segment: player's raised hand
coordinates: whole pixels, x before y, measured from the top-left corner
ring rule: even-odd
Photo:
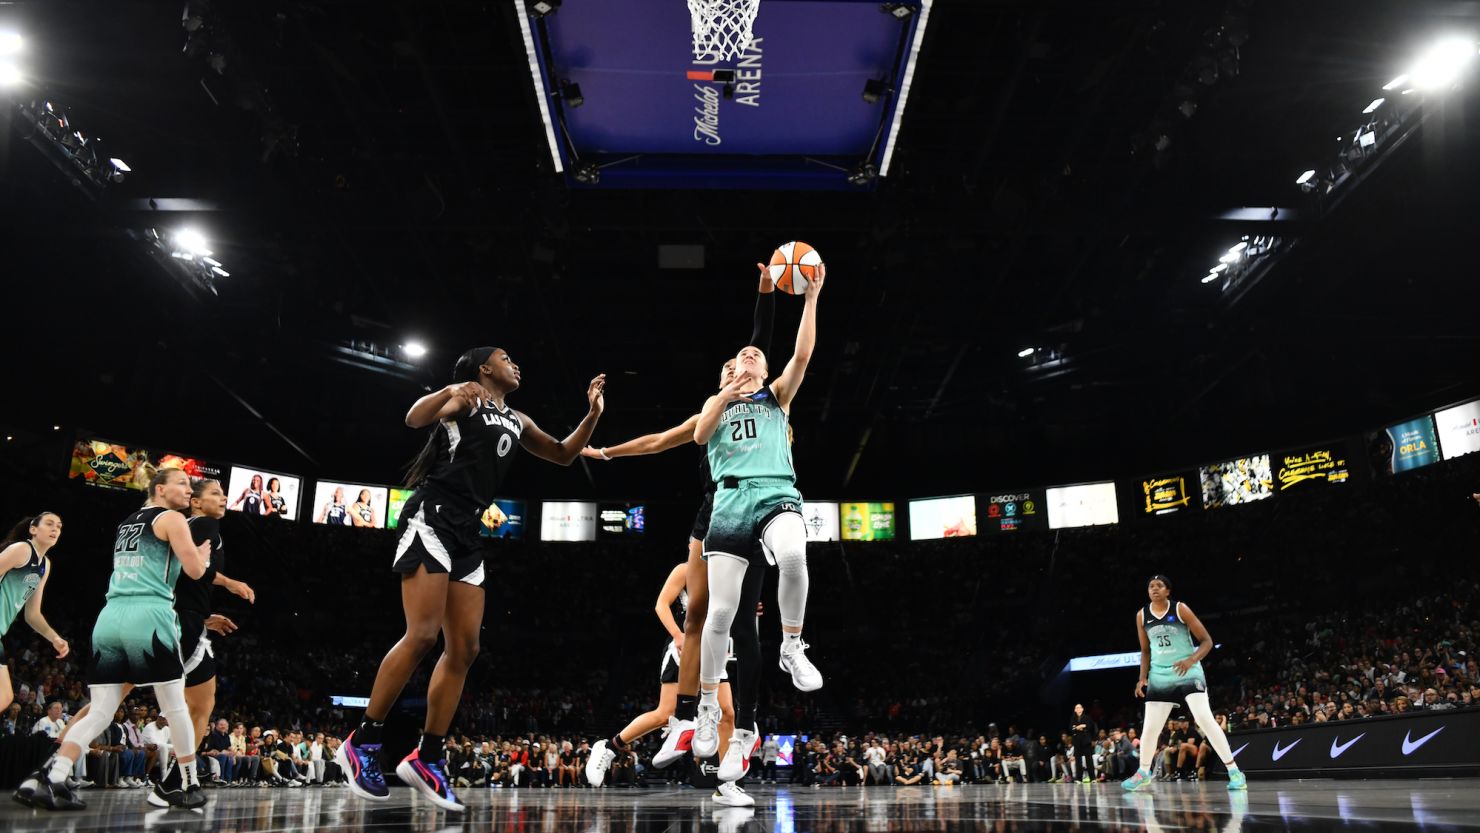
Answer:
[[[602,373],[593,378],[588,387],[587,395],[590,412],[599,416],[604,410],[604,386],[607,374]]]
[[[825,263],[819,263],[816,268],[814,276],[808,281],[806,289],[804,291],[804,298],[809,301],[815,300],[821,291],[825,280],[826,272]]]
[[[459,400],[466,409],[470,410],[478,406],[485,394],[484,388],[476,382],[465,382],[449,386],[448,391],[453,398]]]
[[[758,292],[762,294],[767,294],[773,292],[775,288],[775,284],[771,277],[769,269],[767,265],[763,263],[756,263],[759,273],[759,281]]]

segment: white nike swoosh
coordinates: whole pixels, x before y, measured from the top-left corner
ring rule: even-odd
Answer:
[[[1245,743],[1244,745],[1235,750],[1231,753],[1231,757],[1236,758],[1250,743]]]
[[[1277,740],[1272,755],[1272,761],[1278,761],[1303,740],[1303,738],[1296,740],[1287,747],[1281,749]]]
[[[1365,736],[1365,732],[1353,738],[1344,744],[1338,743],[1339,736],[1333,740],[1330,752],[1330,756],[1333,760],[1338,757],[1359,740]]]
[[[1405,737],[1402,746],[1402,752],[1405,757],[1410,754],[1442,731],[1446,727],[1442,726],[1441,727],[1415,741],[1410,740],[1410,733],[1405,733]]]

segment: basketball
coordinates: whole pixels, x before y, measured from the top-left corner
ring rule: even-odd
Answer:
[[[820,253],[806,242],[793,241],[782,244],[774,251],[769,262],[769,272],[774,285],[783,292],[796,295],[803,294],[814,276],[818,267],[823,262]]]

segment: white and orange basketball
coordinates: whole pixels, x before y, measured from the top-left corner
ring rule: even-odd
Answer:
[[[770,276],[775,286],[783,292],[796,295],[804,293],[823,261],[820,253],[807,243],[798,241],[791,241],[783,244],[773,252],[768,267]]]

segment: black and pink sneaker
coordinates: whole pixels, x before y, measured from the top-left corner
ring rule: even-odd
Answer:
[[[351,732],[338,749],[335,756],[336,762],[348,776],[348,787],[353,794],[364,799],[379,801],[387,800],[389,794],[379,763],[381,744],[375,743],[359,744],[354,737],[354,732]]]
[[[397,766],[396,773],[401,780],[420,792],[424,797],[443,809],[451,811],[462,811],[466,809],[453,792],[445,774],[445,761],[423,761],[419,756],[419,750],[414,750]]]

